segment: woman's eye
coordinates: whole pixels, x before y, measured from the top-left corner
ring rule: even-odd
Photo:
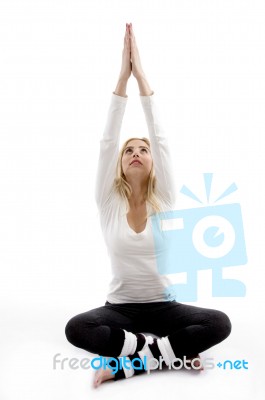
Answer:
[[[125,154],[126,153],[130,152],[131,154],[132,150],[133,149],[129,148],[125,150]],[[141,149],[141,151],[143,151],[147,153],[149,151],[145,148]]]

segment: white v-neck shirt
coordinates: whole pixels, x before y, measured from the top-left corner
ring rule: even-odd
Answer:
[[[116,174],[116,168],[119,152],[120,131],[128,97],[122,97],[112,93],[106,124],[100,143],[100,151],[96,178],[95,197],[99,213],[101,228],[110,258],[112,273],[112,279],[109,285],[109,291],[106,299],[111,303],[144,303],[170,300],[165,294],[165,290],[171,283],[169,276],[159,274],[156,261],[156,251],[167,251],[165,242],[161,242],[161,248],[155,248],[152,227],[151,216],[147,217],[146,227],[142,232],[136,233],[128,224],[124,200],[114,191],[113,184]],[[173,209],[176,198],[170,153],[168,143],[160,122],[157,107],[155,101],[155,94],[148,96],[139,96],[144,112],[149,134],[150,146],[157,183],[157,193],[164,211]],[[146,203],[148,215],[154,214],[151,204]]]

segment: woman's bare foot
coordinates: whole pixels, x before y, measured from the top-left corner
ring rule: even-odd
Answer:
[[[106,369],[101,368],[97,370],[96,370],[93,381],[93,387],[96,388],[102,383],[107,380],[114,379],[115,374],[111,373],[114,371],[112,369],[107,366]]]
[[[187,364],[190,364],[192,369],[200,370],[200,371],[204,370],[203,364],[202,364],[201,360],[200,355],[195,356],[197,357],[193,357],[186,360]],[[191,364],[191,363],[195,358],[195,361]]]
[[[96,370],[93,381],[93,387],[96,388],[102,383],[105,381],[109,380],[114,379],[115,374],[112,374],[113,370],[107,366],[106,365],[106,369],[101,368],[97,370]],[[199,371],[205,370],[201,361],[200,355],[196,356],[188,359],[186,359],[186,363],[191,366],[192,369],[201,370]]]

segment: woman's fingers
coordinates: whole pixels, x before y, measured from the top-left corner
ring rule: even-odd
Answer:
[[[132,23],[129,24],[130,38],[131,51],[132,69],[133,75],[137,78],[138,78],[143,75],[144,75],[143,69],[142,67],[139,53],[135,38],[133,30]]]
[[[128,51],[130,48],[130,37],[129,24],[126,23],[126,29],[124,39],[124,46]]]
[[[131,22],[128,26],[130,37],[131,39],[135,39],[133,30]]]
[[[127,39],[128,41],[128,27],[126,22],[126,28],[124,38],[124,44],[125,46]]]
[[[129,29],[131,38],[135,41],[135,37],[132,25],[131,23],[129,26]]]
[[[131,68],[130,49],[129,31],[129,27],[127,23],[126,24],[126,29],[124,39],[124,47],[122,53],[122,64],[120,73],[120,77],[123,79],[129,79],[129,78],[131,74]]]
[[[132,26],[132,24],[129,25],[130,38],[131,46],[135,52],[138,52],[138,50],[135,37]]]

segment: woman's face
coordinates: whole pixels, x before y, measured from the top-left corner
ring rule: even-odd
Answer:
[[[149,175],[152,167],[152,163],[153,163],[151,154],[149,146],[143,141],[139,139],[140,140],[136,139],[129,141],[123,153],[122,160],[122,169],[127,179],[131,177],[137,176],[146,179]]]

